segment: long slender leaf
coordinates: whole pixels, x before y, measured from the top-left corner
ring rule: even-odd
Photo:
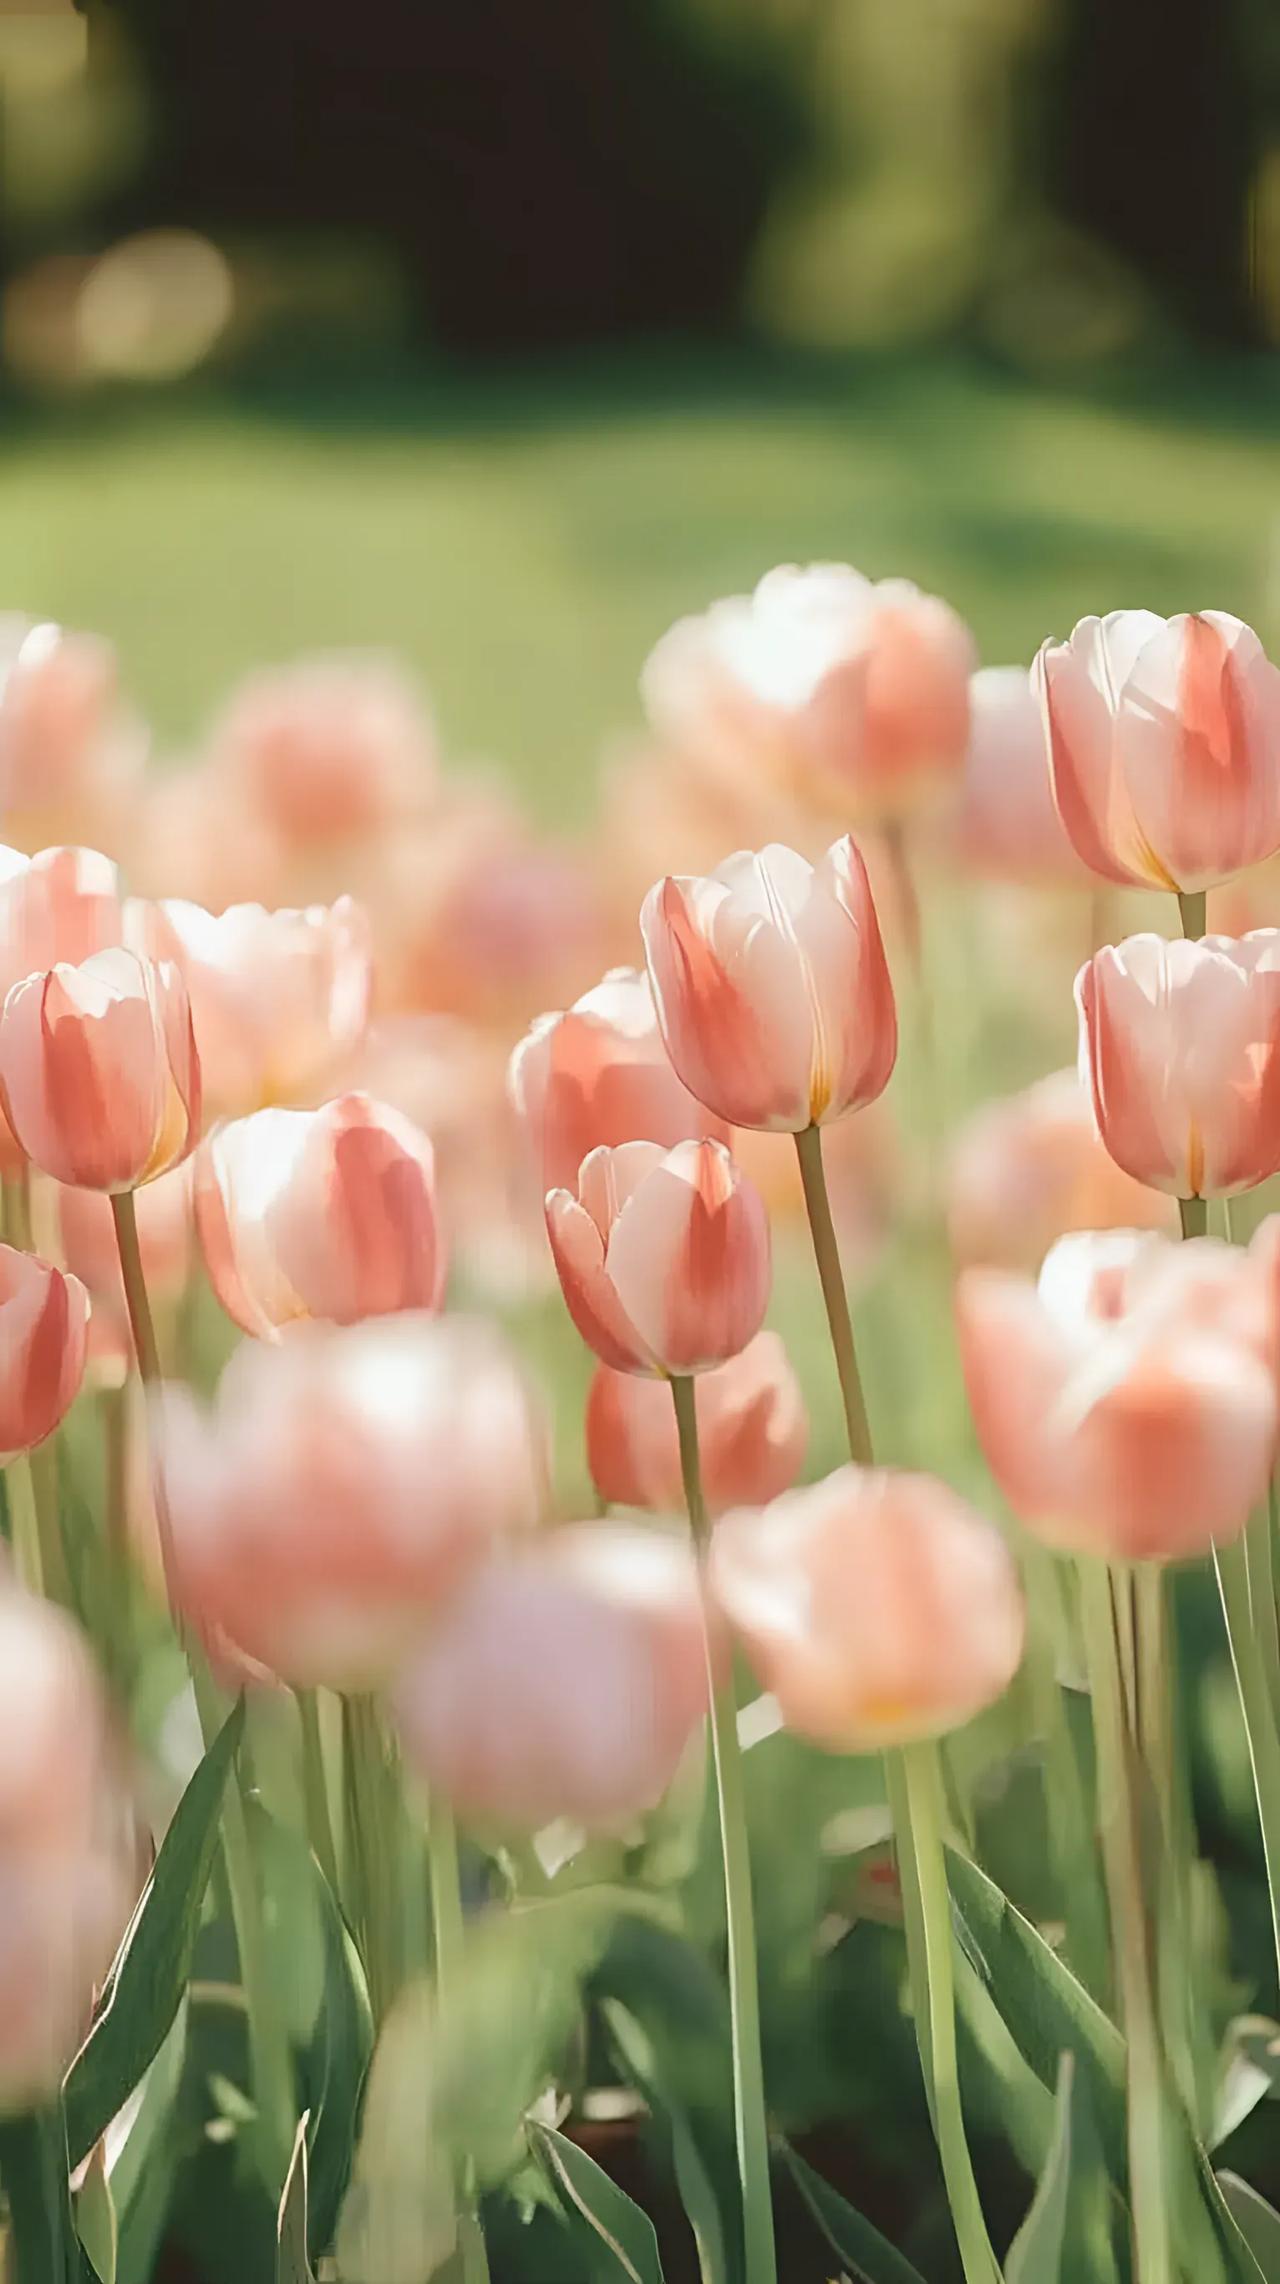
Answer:
[[[0,2174],[9,2204],[8,2264],[5,2271],[8,2284],[102,2284],[76,2232],[72,2210],[64,2124],[60,2109],[54,2108],[0,2120]]]
[[[643,2026],[618,2000],[603,2000],[601,2012],[626,2073],[651,2110],[664,2123],[670,2140],[672,2163],[683,2207],[695,2238],[702,2284],[728,2284],[728,2265],[718,2200],[685,2108],[667,2082],[652,2040]]]
[[[104,2145],[99,2143],[90,2161],[76,2201],[76,2223],[82,2246],[103,2284],[116,2284],[119,2236],[115,2204],[107,2171]]]
[[[1055,2127],[1047,2161],[1030,2208],[1008,2252],[1005,2264],[1005,2284],[1069,2284],[1063,2269],[1073,2148],[1072,2129],[1072,2103],[1075,2063],[1072,2053],[1062,2054],[1055,2100]]]
[[[847,2265],[860,2284],[924,2284],[917,2270],[889,2241],[816,2173],[785,2140],[779,2138],[774,2145],[776,2154],[786,2166],[810,2214],[832,2251]]]
[[[1228,2169],[1217,2175],[1223,2197],[1267,2284],[1280,2284],[1280,2216],[1252,2186]]]
[[[204,1897],[215,1856],[223,1791],[243,1727],[244,1707],[240,1700],[194,1773],[179,1804],[114,1963],[104,1996],[86,2039],[69,2070],[63,2091],[72,2168],[83,2160],[143,2076],[171,2028],[189,1977]]]
[[[308,2252],[308,2183],[307,2138],[310,2114],[304,2113],[299,2122],[278,2213],[276,2272],[276,2284],[316,2284]]]
[[[117,2284],[149,2284],[177,2173],[181,2139],[175,2114],[187,2048],[188,2000],[185,1994],[174,2022],[142,2085],[141,2097],[118,2154],[108,2167],[119,2224]]]
[[[569,2218],[576,2217],[612,2255],[617,2277],[629,2284],[664,2284],[656,2236],[648,2217],[575,2142],[532,2117],[525,2122],[530,2149]]]

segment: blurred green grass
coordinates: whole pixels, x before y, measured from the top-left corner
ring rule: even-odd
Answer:
[[[0,603],[102,630],[120,645],[126,677],[168,746],[191,740],[229,681],[254,663],[316,647],[383,644],[402,652],[434,691],[451,752],[501,762],[545,821],[570,823],[582,814],[602,738],[637,721],[636,670],[672,616],[747,583],[777,560],[839,557],[943,591],[970,617],[988,661],[1028,658],[1046,631],[1063,631],[1084,611],[1140,602],[1162,610],[1213,603],[1277,631],[1276,525],[1280,518],[1280,420],[1265,373],[1245,367],[1133,382],[1104,396],[1039,389],[954,357],[853,367],[657,352],[469,380],[408,377],[140,400],[12,422],[0,443]]]

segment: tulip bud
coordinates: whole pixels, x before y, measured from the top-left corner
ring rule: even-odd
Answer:
[[[1213,936],[1194,943],[1142,934],[1099,952],[1080,972],[1076,982],[1082,1076],[1092,1095],[1099,1132],[1113,1160],[1136,1179],[1178,1197],[1226,1195],[1254,1187],[1280,1168],[1280,930],[1260,930],[1239,940]]]
[[[951,1154],[947,1182],[947,1220],[952,1252],[958,1264],[998,1266],[1035,1272],[1052,1244],[1068,1232],[1149,1226],[1176,1230],[1176,1212],[1168,1200],[1120,1169],[1099,1137],[1090,1098],[1074,1068],[1053,1073],[1016,1095],[983,1105],[962,1127]]]
[[[1041,704],[1030,674],[1021,666],[984,668],[973,675],[970,686],[971,734],[952,832],[961,855],[977,873],[1020,884],[1087,886],[1090,875],[1056,811],[1046,752]]]
[[[395,1110],[352,1092],[316,1111],[265,1110],[218,1129],[202,1146],[195,1165],[195,1216],[206,1268],[217,1299],[243,1331],[267,1340],[301,1320],[321,1319],[342,1325],[393,1312],[436,1308],[442,1295],[446,1257],[437,1221],[433,1150],[429,1140]]]
[[[662,1797],[707,1707],[708,1689],[702,1613],[696,1570],[685,1546],[654,1534],[594,1525],[562,1528],[474,1572],[402,1675],[395,1697],[397,1723],[408,1760],[467,1816],[531,1831],[562,1817],[589,1828],[616,1827],[653,1808]]]
[[[793,1485],[803,1465],[808,1436],[808,1419],[802,1393],[779,1336],[765,1330],[723,1366],[700,1375],[695,1391],[703,1494],[713,1516],[733,1506],[764,1503]],[[679,1443],[670,1389],[660,1381],[614,1370],[601,1363],[594,1374],[586,1406],[587,1458],[595,1488],[607,1504],[677,1513],[684,1503]]]
[[[294,1686],[362,1690],[376,1686],[400,1660],[439,1604],[499,1536],[533,1525],[545,1501],[546,1435],[515,1362],[495,1332],[483,1322],[406,1313],[353,1327],[302,1326],[282,1345],[246,1344],[233,1355],[208,1413],[183,1390],[166,1391],[160,1421],[160,1456],[170,1518],[172,1591],[193,1625]]]
[[[1165,621],[1148,611],[1120,611],[1079,622],[1068,642],[1045,644],[1034,669],[1045,718],[1055,802],[1063,825],[1084,863],[1106,880],[1196,893],[1280,849],[1280,675],[1251,629],[1226,613],[1183,614]]]
[[[1276,1441],[1276,1320],[1270,1284],[1258,1260],[1205,1239],[1178,1246],[1153,1234],[1119,1233],[1066,1237],[1048,1254],[1037,1283],[999,1271],[965,1271],[956,1292],[963,1371],[980,1443],[998,1483],[1021,1522],[1050,1545],[1124,1561],[1197,1557],[1236,1535],[1266,1488]]]
[[[1001,1695],[1020,1666],[1024,1641],[1024,1609],[1014,1564],[997,1529],[934,1477],[846,1466],[816,1485],[786,1494],[762,1510],[738,1510],[718,1523],[710,1552],[710,1589],[765,1687],[776,1697],[786,1726],[834,1751],[872,1751],[943,1733],[970,1719]]]
[[[681,1375],[712,1369],[745,1348],[760,1327],[770,1292],[770,1243],[767,1217],[760,1198],[720,1143],[687,1141],[666,1153],[655,1143],[637,1142],[593,1151],[580,1168],[577,1190],[553,1189],[545,1201],[548,1232],[567,1307],[581,1335],[604,1362],[621,1371]]]
[[[59,964],[11,988],[0,1013],[0,1098],[17,1144],[34,1164],[60,1182],[114,1193],[137,1188],[181,1161],[195,1147],[201,1112],[201,1075],[185,984],[176,966],[117,949],[97,953],[77,966]]]
[[[794,1131],[839,1118],[877,1098],[888,1082],[897,1054],[897,1023],[893,992],[863,858],[847,836],[832,847],[816,868],[795,852],[779,846],[737,853],[706,879],[668,878],[650,891],[640,915],[657,1016],[672,1064],[692,1095],[733,1126]]]
[[[34,1256],[0,1244],[0,1461],[42,1443],[60,1423],[77,1395],[85,1372],[90,1304],[82,1282]]]

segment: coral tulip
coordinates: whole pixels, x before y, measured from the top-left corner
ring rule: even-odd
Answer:
[[[90,1299],[81,1281],[31,1254],[0,1244],[0,1461],[40,1444],[60,1424],[80,1388],[86,1361]]]
[[[1280,847],[1280,670],[1270,663],[1252,629],[1225,613],[1182,614],[1166,621],[1147,611],[1122,611],[1080,621],[1067,643],[1046,643],[1034,669],[1045,715],[1055,801],[1064,827],[1083,861],[1106,880],[1194,893],[1270,856]]]
[[[139,1187],[181,1161],[196,1144],[201,1116],[201,1075],[186,987],[177,966],[118,948],[98,953],[77,965],[60,964],[11,988],[0,1013],[0,1098],[17,1144],[35,1165],[61,1182],[115,1193]]]
[[[414,689],[392,663],[373,657],[316,657],[254,674],[235,691],[209,736],[209,762],[214,771],[262,817],[287,848],[303,852],[331,843],[346,851],[351,841],[391,826],[428,806],[435,792],[438,755],[433,727]]]
[[[651,891],[641,912],[641,926],[658,1018],[673,1067],[694,1096],[730,1125],[796,1131],[840,1117],[872,1101],[884,1090],[896,1060],[897,1028],[894,996],[864,862],[852,838],[837,841],[816,868],[792,850],[778,846],[734,855],[705,879],[667,878]]]
[[[962,765],[968,729],[968,679],[974,660],[972,637],[949,606],[900,579],[874,583],[844,564],[775,568],[749,596],[730,597],[669,629],[642,671],[642,692],[652,725],[667,742],[703,756],[731,779],[752,768],[790,791],[872,816],[899,815]]]
[[[398,1726],[408,1759],[467,1815],[530,1831],[562,1817],[589,1828],[618,1826],[653,1808],[663,1795],[707,1706],[708,1688],[701,1605],[694,1562],[683,1545],[654,1534],[603,1526],[569,1526],[484,1566],[464,1585],[398,1683],[395,1702]]]
[[[121,1271],[115,1223],[109,1200],[98,1191],[60,1186],[56,1192],[57,1225],[62,1259],[87,1288],[92,1304],[89,1332],[89,1360],[96,1375],[109,1382],[120,1382],[134,1361],[134,1350]],[[136,1219],[148,1295],[153,1308],[177,1301],[187,1286],[193,1259],[191,1160],[150,1182],[136,1197]]]
[[[1041,705],[1030,674],[1020,666],[984,668],[973,675],[970,687],[971,721],[969,744],[952,833],[964,860],[979,873],[1024,884],[1081,886],[1091,877],[1057,814],[1047,759]]]
[[[11,615],[0,618],[0,833],[29,852],[66,841],[85,841],[123,855],[131,830],[146,752],[146,734],[120,701],[115,652],[100,638]]]
[[[1101,951],[1081,970],[1076,982],[1082,1075],[1090,1088],[1099,1132],[1113,1160],[1137,1180],[1180,1197],[1227,1195],[1255,1186],[1280,1168],[1280,930],[1260,930],[1241,939],[1210,937],[1194,943],[1143,934]]]
[[[1173,1230],[1177,1220],[1170,1201],[1121,1170],[1099,1137],[1090,1099],[1075,1068],[1053,1073],[1017,1094],[982,1106],[962,1127],[952,1151],[947,1176],[947,1222],[952,1251],[958,1264],[996,1266],[1036,1271],[1053,1242],[1073,1231],[1150,1226]]]
[[[8,849],[0,849],[0,1006],[12,986],[61,962],[77,963],[122,943],[122,908],[116,866],[95,850],[55,846],[30,859]],[[0,1172],[19,1172],[24,1155],[0,1117]]]
[[[352,1327],[302,1326],[282,1345],[244,1344],[225,1369],[211,1413],[180,1389],[165,1392],[158,1440],[172,1537],[171,1584],[176,1600],[196,1627],[292,1685],[357,1690],[373,1687],[399,1662],[436,1608],[498,1536],[533,1525],[545,1501],[547,1439],[521,1375],[497,1333],[483,1322],[406,1313]]]
[[[648,1139],[670,1149],[681,1140],[713,1133],[716,1123],[675,1075],[662,1042],[648,977],[632,968],[614,969],[564,1013],[540,1017],[514,1051],[509,1070],[510,1093],[540,1164],[544,1188],[573,1186],[583,1159],[595,1148]]]
[[[795,1483],[803,1465],[808,1437],[808,1418],[801,1390],[779,1335],[765,1330],[725,1365],[698,1377],[696,1396],[703,1492],[709,1512],[716,1515],[733,1506],[765,1503]],[[617,1371],[601,1363],[594,1374],[586,1406],[586,1439],[589,1468],[599,1496],[609,1504],[678,1513],[683,1503],[681,1463],[674,1411],[668,1388],[657,1380]]]
[[[580,1168],[576,1191],[552,1189],[546,1200],[548,1234],[569,1313],[586,1341],[604,1362],[621,1371],[683,1375],[714,1368],[744,1349],[759,1329],[770,1294],[770,1243],[767,1217],[761,1200],[720,1143],[684,1141],[669,1153],[647,1141],[594,1150]]]
[[[437,1219],[433,1150],[429,1141],[400,1114],[362,1094],[351,1092],[315,1111],[265,1110],[221,1128],[205,1141],[195,1162],[195,1223],[210,1281],[223,1307],[242,1330],[265,1339],[302,1320],[320,1319],[342,1324],[404,1310],[434,1309],[441,1299],[446,1257]]]
[[[1022,1661],[1025,1614],[1015,1566],[997,1529],[942,1483],[927,1476],[846,1466],[816,1485],[785,1494],[763,1510],[736,1510],[718,1523],[710,1551],[710,1589],[765,1687],[776,1697],[786,1725],[833,1751],[874,1750],[946,1732],[970,1719],[1001,1695]]]
[[[1015,1512],[1030,1530],[1054,1546],[1125,1561],[1195,1557],[1238,1533],[1267,1484],[1276,1440],[1275,1319],[1270,1283],[1258,1260],[1203,1239],[1179,1246],[1153,1234],[1114,1233],[1065,1237],[1048,1255],[1037,1283],[995,1270],[965,1271],[956,1292],[964,1375],[978,1435],[992,1472]]]

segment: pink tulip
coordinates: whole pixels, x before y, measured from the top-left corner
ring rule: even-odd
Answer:
[[[971,724],[969,746],[952,830],[959,850],[968,864],[979,873],[1028,885],[1087,885],[1090,875],[1057,814],[1049,770],[1041,705],[1030,675],[1022,666],[984,668],[973,675],[970,686]]]
[[[765,1503],[793,1485],[803,1465],[808,1438],[808,1418],[801,1389],[777,1333],[764,1331],[728,1363],[699,1377],[696,1396],[703,1488],[709,1512],[716,1515],[733,1506]],[[620,1372],[600,1363],[593,1377],[586,1407],[587,1458],[595,1488],[605,1503],[678,1514],[683,1500],[680,1454],[670,1389],[659,1380]]]
[[[85,841],[122,855],[130,835],[146,750],[146,734],[120,701],[115,653],[101,638],[10,615],[0,618],[0,834],[30,852],[56,843]]]
[[[693,1098],[672,1069],[660,1032],[647,976],[633,969],[615,969],[565,1013],[540,1017],[513,1052],[509,1073],[510,1093],[539,1163],[544,1188],[573,1186],[583,1159],[595,1148],[648,1139],[670,1149],[681,1140],[713,1133],[717,1124]]]
[[[63,961],[75,964],[122,943],[122,907],[116,868],[107,858],[87,849],[59,847],[46,849],[32,859],[8,849],[0,849],[0,1006],[12,986]],[[20,1171],[25,1159],[6,1123],[0,1116],[0,1172],[11,1175]]]
[[[668,878],[651,890],[640,915],[657,1016],[672,1064],[692,1095],[733,1126],[795,1131],[838,1118],[872,1101],[885,1089],[897,1055],[897,1024],[893,991],[863,859],[848,836],[834,845],[816,868],[795,852],[778,846],[736,854],[705,879]]]
[[[1115,882],[1194,893],[1268,857],[1280,847],[1280,670],[1269,663],[1254,631],[1226,613],[1182,614],[1166,621],[1147,611],[1120,611],[1079,622],[1068,642],[1045,644],[1034,669],[1045,715],[1055,802],[1070,839],[1091,871]]]
[[[78,965],[60,964],[11,988],[0,1013],[0,1098],[18,1146],[35,1165],[61,1182],[114,1193],[139,1187],[181,1161],[195,1147],[201,1114],[201,1076],[185,983],[176,966],[119,949],[99,952]]]
[[[1154,935],[1139,935],[1099,952],[1077,977],[1081,1070],[1092,1095],[1099,1133],[1115,1163],[1142,1183],[1180,1197],[1227,1195],[1254,1187],[1280,1168],[1280,930],[1260,930],[1243,938],[1208,937],[1199,942],[1167,941]]]
[[[153,954],[176,960],[187,981],[210,1115],[238,1116],[322,1089],[339,1063],[359,1042],[367,1024],[371,983],[369,925],[362,908],[344,896],[331,906],[269,912],[259,905],[233,905],[217,916],[182,900],[132,907],[130,929]]]
[[[946,1732],[967,1721],[999,1697],[1019,1668],[1024,1645],[1024,1610],[1015,1567],[998,1531],[945,1485],[929,1476],[845,1467],[814,1486],[785,1494],[766,1508],[729,1513],[717,1525],[710,1552],[710,1589],[765,1687],[776,1697],[786,1726],[833,1751],[874,1750]]]
[[[195,1214],[204,1261],[215,1294],[237,1326],[258,1338],[272,1339],[291,1326],[313,1318],[343,1324],[405,1310],[435,1309],[442,1295],[446,1257],[437,1218],[434,1157],[430,1141],[397,1112],[365,1095],[351,1092],[315,1111],[268,1109],[218,1129],[202,1146],[196,1162]]]
[[[396,1715],[407,1758],[466,1815],[530,1831],[561,1817],[590,1828],[623,1826],[658,1804],[706,1710],[708,1694],[702,1615],[695,1565],[684,1545],[654,1534],[596,1525],[562,1528],[474,1572],[405,1671],[396,1690]]]
[[[1204,1239],[1179,1246],[1153,1234],[1115,1233],[1066,1237],[1049,1253],[1037,1283],[994,1270],[970,1269],[958,1281],[957,1310],[964,1373],[978,1435],[992,1472],[1016,1514],[1032,1532],[1054,1546],[1123,1561],[1198,1557],[1239,1532],[1268,1481],[1276,1437],[1276,1322],[1271,1284],[1256,1259]]]
[[[1055,1072],[1014,1096],[984,1105],[962,1127],[952,1150],[947,1175],[947,1222],[953,1256],[960,1265],[982,1264],[1035,1272],[1055,1239],[1072,1231],[1150,1226],[1174,1231],[1177,1219],[1169,1200],[1126,1173],[1113,1161],[1099,1136],[1089,1096],[1074,1068]]]
[[[92,1305],[89,1332],[89,1361],[97,1377],[110,1384],[122,1382],[135,1357],[120,1266],[114,1219],[108,1198],[96,1191],[60,1186],[55,1193],[61,1257],[88,1290]],[[189,1160],[149,1183],[136,1197],[136,1215],[144,1275],[153,1309],[178,1301],[188,1284],[193,1256],[191,1164]]]
[[[760,1327],[770,1292],[770,1243],[767,1216],[758,1194],[739,1172],[724,1145],[706,1140],[683,1142],[666,1154],[656,1143],[638,1142],[592,1151],[580,1169],[576,1192],[551,1190],[545,1202],[549,1237],[569,1313],[583,1337],[605,1363],[620,1371],[682,1375],[715,1368],[746,1347]]]
[[[80,1280],[34,1256],[0,1244],[0,1461],[41,1444],[58,1427],[79,1390],[85,1369],[90,1301]]]
[[[427,1621],[497,1537],[532,1526],[546,1501],[546,1435],[511,1355],[487,1323],[406,1313],[352,1327],[302,1326],[282,1345],[247,1343],[231,1357],[210,1413],[181,1388],[165,1392],[159,1448],[171,1522],[173,1591],[196,1629],[295,1686],[371,1689],[401,1660]]]
[[[435,793],[438,758],[435,732],[414,689],[389,661],[355,656],[316,657],[254,674],[235,691],[209,737],[210,764],[225,784],[263,818],[287,848],[304,852],[335,843],[345,852],[351,841],[390,827],[430,805]]]
[[[974,661],[970,633],[946,604],[900,579],[874,583],[846,565],[777,568],[760,581],[753,594],[716,602],[704,615],[679,621],[658,644],[642,674],[642,693],[653,728],[671,745],[698,754],[731,779],[749,771],[770,777],[789,791],[871,816],[900,815],[961,766],[968,732],[968,677]]]

